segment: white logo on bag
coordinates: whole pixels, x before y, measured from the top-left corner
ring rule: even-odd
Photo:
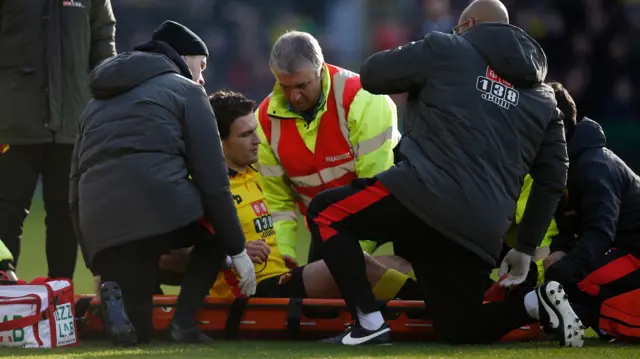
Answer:
[[[74,320],[73,315],[72,308],[70,303],[67,303],[56,306],[55,314],[56,332],[57,346],[60,346],[74,344],[76,341],[76,336]]]

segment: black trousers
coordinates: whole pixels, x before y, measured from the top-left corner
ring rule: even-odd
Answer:
[[[366,275],[364,258],[357,239],[366,238],[382,243],[392,241],[396,254],[408,260],[413,266],[418,283],[423,290],[427,312],[437,334],[441,340],[453,343],[481,344],[495,342],[512,330],[536,322],[528,316],[524,306],[524,293],[512,294],[504,301],[482,304],[492,266],[476,255],[428,226],[409,211],[375,178],[355,180],[349,185],[325,191],[314,198],[308,209],[308,221],[312,235],[313,257],[308,260],[324,259],[347,303],[353,311],[357,306],[364,314],[379,310]]]
[[[169,233],[134,241],[99,252],[94,259],[94,269],[101,277],[102,282],[111,281],[116,282],[121,288],[125,309],[136,331],[141,342],[149,341],[153,335],[152,314],[153,295],[157,292],[160,277],[159,262],[161,256],[171,250],[194,245],[189,258],[189,262],[181,284],[182,288],[178,297],[176,310],[174,314],[174,321],[182,319],[181,327],[192,325],[194,316],[213,284],[226,256],[222,243],[206,230],[200,223],[196,223]]]
[[[73,145],[59,144],[43,144],[41,145],[11,145],[8,151],[0,155],[0,236],[14,257],[14,265],[16,265],[20,254],[23,223],[30,207],[39,176],[42,176],[44,205],[46,212],[46,255],[48,266],[48,277],[58,277],[73,278],[76,263],[78,247],[73,228],[69,208],[69,175]]]

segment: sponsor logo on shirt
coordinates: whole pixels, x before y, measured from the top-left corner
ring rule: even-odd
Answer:
[[[63,7],[72,7],[85,8],[84,4],[83,3],[79,1],[75,1],[63,0],[62,3]]]
[[[485,75],[477,77],[476,88],[482,93],[481,97],[485,100],[493,103],[508,110],[511,106],[517,106],[519,101],[519,92],[513,88],[513,85],[501,78],[488,66]]]
[[[351,152],[347,152],[347,153],[340,154],[335,156],[326,156],[325,160],[329,163],[343,160],[350,159],[352,155]]]

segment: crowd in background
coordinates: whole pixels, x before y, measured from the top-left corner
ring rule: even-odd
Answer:
[[[116,38],[118,52],[125,51],[144,41],[156,26],[168,18],[184,23],[203,37],[210,50],[209,67],[205,74],[207,92],[227,87],[242,92],[259,102],[273,89],[274,81],[268,67],[269,50],[277,37],[289,28],[310,32],[320,40],[328,62],[356,71],[367,56],[377,51],[388,49],[422,37],[431,30],[450,32],[469,0],[334,0],[312,1],[286,0],[193,0],[171,1],[145,0],[111,0],[118,21]],[[631,64],[640,63],[640,0],[503,0],[510,11],[512,23],[523,28],[538,40],[546,52],[549,63],[548,80],[562,81],[576,100],[580,116],[587,116],[601,123],[607,132],[611,146],[639,172],[640,168],[640,145],[632,140],[640,134],[640,105],[636,99],[639,93],[640,68]],[[403,96],[395,96],[394,100],[402,107]]]

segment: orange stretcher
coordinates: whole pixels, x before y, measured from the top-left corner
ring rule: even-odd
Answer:
[[[196,315],[197,322],[202,330],[214,337],[252,339],[317,339],[339,334],[354,320],[342,299],[259,298],[226,300],[208,297]],[[425,319],[424,302],[393,300],[380,303],[383,315],[390,327],[394,341],[423,341],[436,339],[431,323]],[[99,337],[104,335],[102,321],[99,313],[100,307],[93,295],[77,296],[75,309],[78,332],[81,338]],[[160,295],[154,297],[153,322],[155,330],[160,334],[167,331],[176,305],[176,296]],[[539,325],[531,325],[514,330],[504,337],[501,341],[527,341],[539,339],[543,333]]]

